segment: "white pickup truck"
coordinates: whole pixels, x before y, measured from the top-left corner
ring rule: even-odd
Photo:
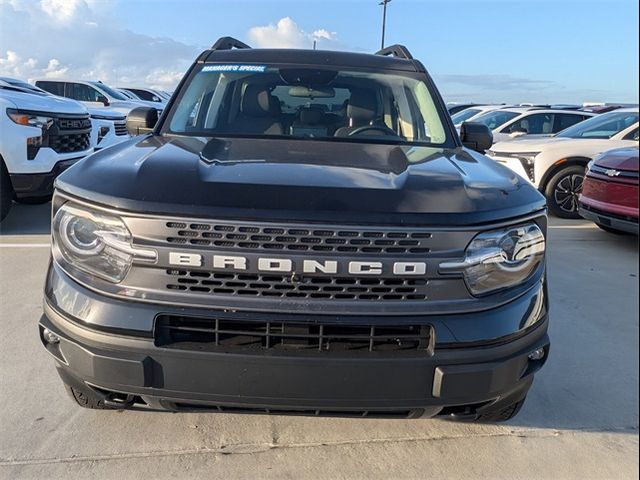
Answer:
[[[26,203],[36,203],[47,201],[51,197],[55,177],[78,160],[94,151],[91,138],[92,125],[89,113],[85,107],[77,102],[53,96],[33,94],[0,81],[0,220],[4,219],[9,212],[13,200]]]

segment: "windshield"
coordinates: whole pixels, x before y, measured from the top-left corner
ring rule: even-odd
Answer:
[[[579,138],[608,139],[634,124],[638,122],[639,116],[638,112],[610,112],[593,117],[566,129],[556,135],[557,137],[570,138]]]
[[[23,81],[11,79],[2,79],[11,85],[22,88],[22,89],[27,90],[33,93],[44,95],[50,95],[49,93],[35,86]]]
[[[119,100],[128,100],[128,99],[125,95],[106,85],[102,83],[98,82],[89,82],[93,85],[97,87],[102,90],[114,99]]]
[[[467,120],[481,112],[481,110],[473,108],[468,108],[457,113],[452,116],[453,125],[457,125]]]
[[[449,141],[438,109],[426,83],[419,79],[398,74],[311,68],[278,68],[256,65],[228,65],[210,64],[201,67],[192,77],[168,116],[164,128],[166,132],[202,136],[239,136],[314,139],[338,139],[354,141],[408,143],[443,145]]]
[[[494,130],[500,127],[509,121],[520,115],[519,113],[501,110],[497,110],[495,111],[491,111],[483,114],[474,119],[474,122],[479,122],[485,124],[490,130]]]

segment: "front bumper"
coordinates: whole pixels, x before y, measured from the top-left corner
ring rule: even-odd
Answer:
[[[523,398],[531,384],[534,374],[546,361],[549,345],[546,308],[538,312],[540,318],[523,332],[518,330],[528,325],[537,294],[543,296],[544,286],[539,285],[515,301],[490,311],[473,314],[439,316],[433,319],[435,346],[430,354],[385,352],[343,353],[275,351],[262,352],[177,350],[157,346],[146,319],[168,311],[169,307],[106,299],[79,286],[52,267],[49,274],[45,312],[40,321],[41,340],[54,357],[60,374],[65,382],[81,389],[92,389],[93,393],[157,409],[209,409],[314,414],[343,414],[393,416],[476,415]],[[57,343],[48,343],[42,333],[46,327],[60,339]],[[530,360],[529,354],[541,348],[546,352],[541,360]],[[183,316],[197,309],[174,308]],[[467,336],[463,342],[456,338],[464,331]],[[126,323],[138,331],[124,331]],[[64,304],[63,298],[72,299],[72,304]]]
[[[593,222],[613,229],[638,235],[640,234],[638,218],[629,217],[625,217],[601,210],[595,209],[581,202],[579,209],[579,214],[584,218]]]
[[[25,173],[11,174],[10,177],[14,192],[17,198],[42,197],[50,197],[53,193],[53,185],[55,180],[59,175],[84,157],[82,154],[81,156],[60,161],[56,163],[51,171],[40,173]]]

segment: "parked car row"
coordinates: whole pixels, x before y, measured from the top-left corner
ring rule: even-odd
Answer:
[[[126,121],[128,115],[134,108],[151,107],[156,119],[168,101],[168,94],[151,89],[153,100],[127,97],[118,91],[100,82],[76,81],[36,81],[35,85],[10,77],[0,77],[0,206],[0,222],[7,215],[14,200],[24,203],[40,203],[50,200],[55,178],[67,168],[94,151],[114,145],[130,138]],[[143,92],[148,89],[130,89]]]
[[[490,130],[493,136],[493,145],[486,152],[487,156],[511,169],[532,183],[546,196],[550,213],[563,218],[594,218],[588,207],[581,206],[580,199],[586,174],[593,186],[592,177],[598,179],[601,191],[603,179],[586,167],[596,158],[608,150],[623,148],[625,153],[638,148],[638,108],[611,104],[582,106],[576,105],[538,105],[518,106],[474,104],[451,115],[453,123],[458,131],[472,124],[482,124]],[[637,189],[637,168],[616,175],[609,183],[624,183],[625,187],[615,186],[616,192],[632,192],[634,187],[628,185],[634,178]],[[635,223],[635,228],[622,223],[618,230],[637,231],[637,207],[634,214],[623,209],[626,213],[621,221]],[[597,222],[599,226],[611,230],[613,221],[604,221],[601,214]],[[589,206],[589,199],[593,192],[590,191],[585,200]],[[637,205],[637,191],[633,202]]]

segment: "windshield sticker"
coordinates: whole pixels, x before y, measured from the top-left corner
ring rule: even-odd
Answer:
[[[202,68],[202,72],[240,72],[263,73],[266,71],[267,65],[207,65]]]

